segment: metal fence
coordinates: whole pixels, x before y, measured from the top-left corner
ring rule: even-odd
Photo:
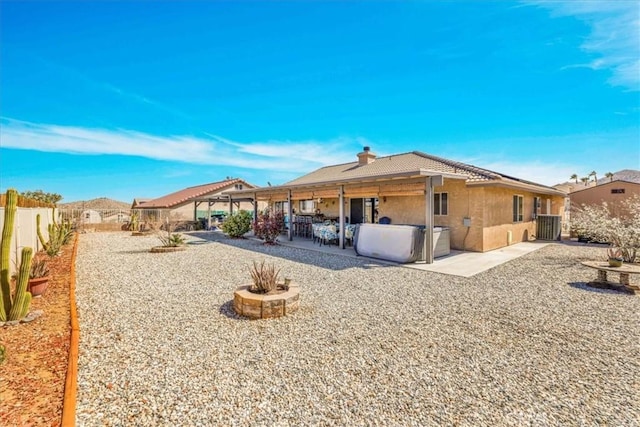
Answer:
[[[77,230],[87,230],[91,229],[100,230],[109,230],[132,229],[136,223],[138,229],[157,229],[164,228],[166,223],[171,223],[172,228],[178,227],[182,224],[189,223],[193,223],[192,228],[195,228],[195,222],[184,218],[169,209],[59,209],[58,214],[61,221],[70,221]]]

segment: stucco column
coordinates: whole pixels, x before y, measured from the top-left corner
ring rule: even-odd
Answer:
[[[210,230],[211,228],[211,202],[212,201],[208,200],[207,220],[207,230]]]

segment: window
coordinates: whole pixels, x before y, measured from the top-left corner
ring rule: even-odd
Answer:
[[[522,222],[523,220],[523,196],[519,195],[514,195],[513,198],[513,222]]]
[[[315,201],[313,200],[301,200],[300,203],[300,212],[303,213],[315,213]]]
[[[434,215],[448,215],[448,193],[434,193]]]
[[[623,188],[619,189],[611,189],[611,194],[623,194],[625,193],[625,189]]]
[[[535,220],[540,213],[541,207],[541,198],[539,197],[534,197],[533,217]]]
[[[235,190],[241,190],[243,189],[243,185],[241,184],[235,184]]]

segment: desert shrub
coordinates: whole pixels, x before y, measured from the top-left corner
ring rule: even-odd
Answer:
[[[231,237],[236,238],[240,238],[249,231],[250,231],[251,227],[252,216],[250,212],[246,211],[239,211],[227,217],[220,227],[224,233]]]
[[[250,287],[250,291],[258,293],[266,293],[277,288],[277,280],[280,269],[277,270],[273,264],[269,265],[265,265],[264,259],[259,265],[254,260],[250,273],[254,284]]]
[[[181,234],[177,233],[172,233],[169,231],[165,236],[161,231],[158,235],[158,238],[161,242],[163,247],[176,247],[181,246],[185,244],[185,238]]]
[[[254,232],[255,236],[265,241],[265,243],[272,244],[276,242],[278,236],[284,228],[284,214],[281,212],[273,212],[267,209],[260,213],[259,213],[257,218],[253,225]]]
[[[598,242],[606,242],[619,249],[625,262],[634,262],[640,246],[640,196],[636,195],[621,202],[615,207],[605,202],[598,205],[583,205],[571,213],[572,229],[577,234]]]

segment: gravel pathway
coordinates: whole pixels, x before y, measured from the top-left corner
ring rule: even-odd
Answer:
[[[584,285],[596,273],[578,264],[582,260],[603,258],[605,249],[554,244],[470,278],[455,277],[286,247],[266,247],[253,240],[232,240],[216,233],[192,233],[188,251],[162,254],[148,253],[149,248],[158,244],[156,237],[133,237],[126,233],[100,233],[81,235],[77,264],[77,295],[81,333],[77,405],[77,425],[249,426],[347,425],[390,426],[458,425],[462,426],[583,425],[640,426],[640,297],[589,288]],[[235,286],[249,282],[248,269],[253,260],[264,260],[282,268],[282,273],[301,284],[301,309],[291,316],[274,320],[247,321],[234,315],[231,302]]]

